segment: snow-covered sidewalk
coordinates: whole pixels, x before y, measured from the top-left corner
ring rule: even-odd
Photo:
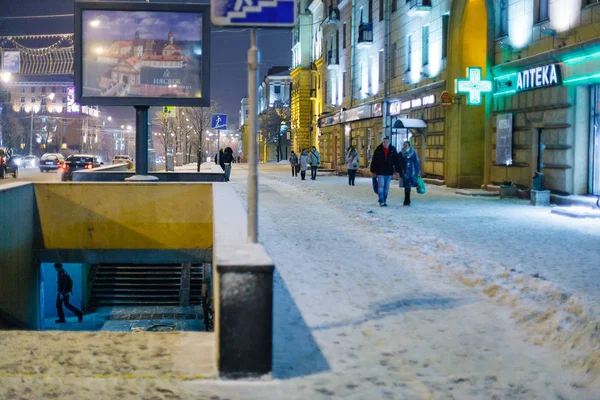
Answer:
[[[402,207],[401,189],[393,188],[389,208],[379,208],[369,179],[357,179],[357,186],[349,187],[344,177],[320,177],[314,182],[290,177],[287,168],[274,165],[260,166],[260,237],[277,265],[275,308],[275,343],[274,376],[287,379],[253,387],[255,398],[325,398],[412,398],[595,399],[598,391],[598,322],[589,315],[597,306],[598,282],[580,278],[574,269],[587,262],[580,271],[598,276],[597,247],[600,228],[594,223],[558,219],[547,210],[530,207],[524,202],[459,197],[447,188],[429,187],[427,196],[414,195],[413,207]],[[587,302],[556,287],[550,277],[567,282],[577,276],[570,289],[587,296]],[[245,169],[242,164],[231,176],[239,193],[245,197]],[[538,273],[549,280],[534,277],[529,274]],[[562,270],[570,269],[568,277]]]
[[[401,190],[394,186],[387,208],[379,208],[369,179],[358,178],[356,187],[349,187],[345,177],[319,176],[316,181],[293,179],[287,166],[260,165],[260,239],[277,265],[274,283],[274,342],[273,377],[252,381],[227,381],[196,378],[201,353],[193,333],[148,338],[147,334],[121,334],[113,346],[107,333],[60,333],[60,342],[52,337],[58,333],[0,333],[0,354],[3,345],[23,349],[19,364],[9,358],[0,363],[0,397],[82,399],[123,398],[184,399],[416,399],[570,399],[598,400],[600,371],[598,305],[600,229],[596,221],[574,220],[550,214],[550,210],[530,207],[526,202],[459,197],[448,188],[428,187],[428,195],[415,195],[412,207],[402,207]],[[234,165],[230,184],[245,198],[247,165]],[[118,373],[108,370],[97,376],[85,371],[116,364]],[[83,356],[92,351],[100,353],[88,359]],[[79,353],[70,352],[74,342]]]

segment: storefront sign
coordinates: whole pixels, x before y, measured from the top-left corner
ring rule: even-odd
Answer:
[[[319,127],[324,127],[332,125],[339,124],[340,122],[340,113],[335,113],[335,114],[328,116],[319,119]]]
[[[447,109],[451,107],[453,99],[452,100],[452,96],[449,92],[445,91],[440,95],[441,105],[443,109]]]
[[[524,90],[533,89],[557,85],[561,83],[560,70],[557,64],[554,64],[545,66],[533,68],[518,73],[517,82],[517,91]]]
[[[505,165],[507,166],[512,164],[512,114],[501,114],[497,116],[496,123],[496,165]]]
[[[492,81],[483,79],[482,69],[479,67],[467,67],[467,79],[456,79],[456,92],[459,94],[463,94],[467,95],[467,105],[474,106],[482,105],[482,93],[492,93]]]
[[[531,68],[521,71],[501,76],[494,78],[496,85],[496,91],[495,96],[502,95],[508,95],[527,90],[556,86],[562,84],[562,77],[560,64],[552,64]]]
[[[346,122],[369,118],[371,117],[371,109],[370,105],[363,105],[343,112],[343,121]]]
[[[374,103],[376,104],[372,104],[372,117],[381,117],[382,115],[382,103]]]
[[[402,111],[433,105],[436,103],[435,95],[428,95],[423,97],[422,97],[404,101],[398,101],[390,103],[389,110],[389,115],[399,115]]]

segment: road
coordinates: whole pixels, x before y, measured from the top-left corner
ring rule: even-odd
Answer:
[[[19,169],[18,179],[12,178],[12,174],[9,174],[6,179],[0,181],[0,186],[6,184],[17,182],[59,182],[61,181],[59,172],[54,171],[41,173],[37,167],[35,168],[23,168]]]

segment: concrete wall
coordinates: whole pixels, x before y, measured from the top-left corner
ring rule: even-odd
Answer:
[[[36,232],[39,225],[36,214],[34,186],[30,183],[14,183],[0,186],[0,222],[2,226],[2,234],[0,240],[0,312],[10,321],[25,328],[40,329],[40,314],[39,271],[37,261],[32,250],[36,241]]]
[[[160,182],[224,182],[224,174],[220,166],[218,172],[152,172],[151,175],[157,177]],[[81,171],[73,173],[73,181],[80,182],[124,182],[125,179],[135,175],[134,171],[101,171],[95,170]]]
[[[48,249],[86,249],[90,250],[107,249],[187,249],[208,248],[212,246],[212,185],[204,184],[138,183],[134,185],[117,183],[81,183],[47,184],[37,183],[35,187],[42,230],[43,248]]]
[[[272,339],[273,263],[260,243],[247,243],[247,215],[239,199],[230,185],[214,185],[213,190],[214,219],[219,222],[214,225],[213,268],[213,293],[215,316],[215,328],[218,369],[223,376],[234,376],[263,375],[272,371]]]

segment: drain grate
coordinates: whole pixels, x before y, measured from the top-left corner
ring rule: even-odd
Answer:
[[[165,313],[156,313],[154,314],[131,314],[109,315],[106,319],[111,321],[128,320],[199,320],[203,318],[200,315],[196,314]]]

